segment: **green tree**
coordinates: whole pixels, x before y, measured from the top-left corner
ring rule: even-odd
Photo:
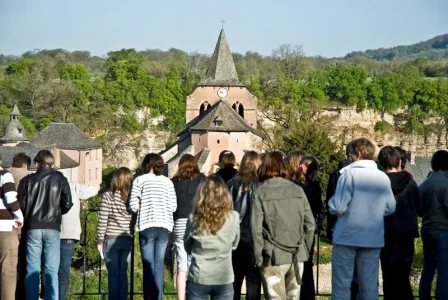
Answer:
[[[367,95],[367,74],[362,68],[340,63],[335,64],[326,68],[328,82],[326,88],[326,93],[329,99],[348,105],[356,106],[361,109],[364,108]]]

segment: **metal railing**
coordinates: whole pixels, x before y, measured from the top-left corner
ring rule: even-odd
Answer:
[[[89,243],[93,243],[96,250],[96,236],[88,236],[88,220],[90,215],[94,213],[97,214],[98,210],[96,209],[83,210],[81,214],[83,216],[82,221],[83,235],[79,245],[81,246],[82,265],[80,267],[79,264],[80,257],[77,258],[78,263],[77,272],[81,271],[82,277],[82,287],[81,291],[69,293],[69,295],[86,296],[96,296],[101,295],[105,297],[107,294],[107,290],[103,282],[103,264],[98,253],[95,264],[99,267],[97,269],[90,267],[90,263],[88,260],[87,250]],[[315,278],[316,296],[331,296],[330,292],[324,293],[320,293],[320,277],[321,251],[322,236],[318,231],[316,239],[316,247],[315,251],[316,263],[316,276]],[[130,266],[129,295],[131,300],[134,299],[134,295],[142,295],[144,291],[135,291],[135,238],[134,240],[130,260]],[[98,272],[98,286],[96,290],[88,289],[87,286],[88,274],[93,272]],[[326,218],[324,214],[317,216],[316,224],[318,224],[317,228],[322,228],[322,221]],[[176,295],[176,293],[172,291],[165,291],[164,295]],[[174,265],[175,263],[172,258],[170,262]],[[173,273],[173,279],[175,276],[174,271]]]

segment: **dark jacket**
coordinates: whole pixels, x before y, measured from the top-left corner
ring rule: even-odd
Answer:
[[[232,166],[227,166],[218,170],[216,173],[218,175],[223,179],[226,184],[231,179],[236,176],[238,171]]]
[[[227,184],[228,187],[233,200],[234,210],[239,213],[240,235],[240,242],[245,243],[252,248],[251,218],[252,210],[252,200],[253,194],[258,184],[257,182],[252,183],[247,191],[242,191],[242,180],[237,176],[230,180]]]
[[[391,185],[396,201],[396,209],[394,213],[384,218],[385,222],[385,236],[399,234],[400,236],[407,235],[405,236],[419,237],[417,215],[420,205],[420,194],[418,186],[409,173],[401,172],[395,172],[393,173],[386,173],[391,181]]]
[[[306,182],[305,184],[297,183],[298,184],[302,187],[309,202],[312,211],[315,218],[320,214],[323,212],[322,193],[320,183],[317,179],[313,180],[308,177],[306,177]]]
[[[266,180],[254,191],[251,223],[254,246],[254,252],[257,265],[265,267],[268,266],[276,266],[293,263],[295,259],[302,262],[308,260],[311,247],[314,239],[315,223],[308,201],[302,188],[291,181],[279,177]]]
[[[420,186],[420,195],[422,203],[420,215],[423,217],[422,228],[422,234],[433,234],[443,232],[448,232],[448,178],[443,172],[432,172],[427,179],[422,182]]]
[[[328,209],[328,204],[328,203],[335,193],[338,181],[341,174],[340,173],[341,169],[351,164],[350,160],[347,159],[342,161],[338,164],[338,168],[331,173],[329,179],[326,192],[326,205]],[[327,238],[331,241],[332,241],[333,235],[333,229],[335,225],[337,220],[337,216],[329,214],[328,210],[327,208],[327,226],[326,230],[327,234]]]
[[[193,210],[194,198],[196,194],[197,189],[201,182],[205,180],[205,175],[201,173],[195,179],[190,179],[176,180],[176,178],[172,179],[176,193],[177,201],[177,208],[173,215],[175,220],[183,218],[187,218],[191,214]]]
[[[18,197],[24,216],[25,221],[24,226],[25,230],[36,229],[52,229],[60,231],[62,215],[67,213],[73,205],[70,188],[67,179],[61,173],[56,171],[51,168],[39,168],[36,173],[28,175],[21,180],[18,189]]]

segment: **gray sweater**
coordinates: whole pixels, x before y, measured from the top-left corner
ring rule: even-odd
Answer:
[[[196,231],[194,224],[190,218],[187,223],[187,228],[185,233],[184,242],[186,252],[192,257],[188,276],[188,280],[203,285],[224,285],[233,283],[234,277],[232,262],[232,251],[238,246],[240,234],[239,216],[237,212],[232,211],[224,225],[215,235],[209,234],[204,234]]]
[[[448,232],[448,179],[444,173],[434,172],[420,185],[420,197],[422,205],[421,211],[423,216],[422,233],[429,233]]]

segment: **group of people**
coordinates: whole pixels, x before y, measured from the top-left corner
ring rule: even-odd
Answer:
[[[40,150],[34,159],[36,167],[36,172],[30,172],[31,158],[25,153],[19,153],[14,156],[11,170],[5,170],[0,167],[0,194],[3,201],[0,202],[0,295],[2,300],[47,299],[66,299],[70,281],[70,270],[75,243],[80,240],[81,226],[79,217],[80,209],[80,200],[84,200],[97,195],[98,189],[90,185],[85,185],[69,181],[59,172],[52,168],[55,160],[53,154],[46,150]]]
[[[313,259],[316,219],[327,211],[327,230],[333,245],[332,264],[332,299],[339,300],[355,299],[357,290],[361,300],[378,300],[378,278],[380,262],[383,273],[384,299],[413,299],[410,276],[414,252],[414,241],[419,235],[418,215],[423,217],[421,234],[423,242],[424,264],[419,293],[421,300],[430,299],[433,277],[437,269],[436,299],[448,299],[448,177],[448,151],[442,150],[435,152],[430,163],[433,171],[419,188],[406,168],[407,153],[399,147],[383,146],[375,162],[375,147],[369,140],[362,138],[350,142],[346,149],[347,157],[330,176],[324,208],[321,186],[318,180],[319,161],[305,151],[259,153],[248,150],[238,164],[232,151],[223,151],[219,156],[218,171],[208,176],[202,175],[194,156],[186,154],[180,158],[177,172],[171,180],[163,175],[164,161],[160,155],[152,153],[146,155],[136,175],[124,166],[115,170],[110,189],[103,195],[98,216],[97,245],[108,270],[109,299],[127,299],[128,289],[127,266],[132,247],[134,231],[138,231],[143,268],[144,299],[163,299],[164,261],[171,231],[176,252],[177,268],[176,286],[178,299],[241,299],[242,284],[246,279],[246,299],[261,300],[261,285],[267,299],[314,299]],[[1,297],[8,300],[25,291],[18,299],[39,299],[39,277],[42,272],[43,299],[65,299],[69,283],[68,278],[74,242],[79,239],[79,200],[96,195],[97,191],[91,187],[68,182],[62,174],[52,169],[54,159],[51,152],[43,150],[34,159],[38,172],[27,175],[31,161],[24,153],[17,157],[11,172],[0,169],[0,185],[3,201],[0,205],[0,241]],[[16,294],[17,257],[19,257],[19,284]],[[22,231],[18,246],[18,230]]]
[[[414,252],[414,240],[419,236],[418,215],[423,216],[422,234],[424,246],[424,268],[420,286],[420,299],[430,299],[432,279],[437,268],[437,299],[447,299],[444,271],[444,238],[448,231],[445,199],[448,195],[448,152],[442,150],[435,153],[432,159],[432,172],[419,188],[406,168],[407,152],[399,147],[383,147],[375,161],[375,147],[368,139],[362,138],[349,143],[346,149],[347,157],[330,176],[325,208],[323,204],[321,186],[318,180],[319,164],[317,159],[303,150],[287,153],[273,152],[260,154],[253,151],[246,152],[239,164],[231,151],[224,151],[219,155],[218,171],[206,177],[200,172],[194,156],[186,154],[180,157],[177,174],[170,180],[162,175],[163,161],[158,154],[147,154],[134,180],[129,169],[121,168],[116,171],[110,193],[105,195],[101,206],[98,230],[98,247],[104,254],[109,272],[109,294],[112,299],[124,299],[127,293],[126,260],[131,250],[133,227],[138,231],[143,265],[144,299],[161,299],[163,294],[164,258],[169,238],[169,231],[173,231],[177,262],[177,293],[179,299],[241,299],[241,286],[246,279],[246,299],[260,299],[262,285],[265,297],[272,299],[314,299],[313,259],[316,219],[328,211],[327,230],[333,245],[332,268],[332,299],[356,299],[358,293],[362,300],[378,299],[378,278],[380,261],[383,269],[384,299],[413,299],[410,276]]]

